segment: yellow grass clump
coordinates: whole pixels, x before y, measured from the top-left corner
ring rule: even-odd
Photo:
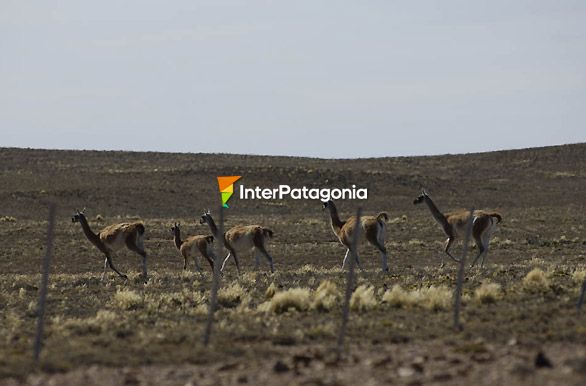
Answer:
[[[453,296],[452,290],[450,290],[446,285],[434,286],[433,285],[429,287],[424,287],[416,290],[414,294],[418,305],[426,309],[436,311],[450,308]]]
[[[218,298],[217,296],[218,303],[224,307],[229,308],[236,307],[241,301],[245,293],[243,288],[237,283],[233,283],[226,287],[220,289],[218,293]]]
[[[276,292],[277,292],[277,288],[274,282],[272,283],[271,283],[265,292],[265,298],[268,300],[272,299]]]
[[[357,311],[365,311],[373,309],[377,306],[377,301],[374,294],[374,287],[366,285],[359,285],[354,292],[350,300],[350,309]]]
[[[259,308],[262,311],[270,311],[278,314],[286,312],[290,310],[305,311],[309,309],[311,304],[311,293],[309,289],[305,288],[294,288],[284,291],[275,293],[271,300],[260,305]]]
[[[579,284],[581,285],[586,279],[586,269],[577,269],[573,272],[572,277],[574,283]]]
[[[321,311],[328,311],[332,309],[335,305],[339,303],[340,293],[336,284],[329,280],[323,280],[315,291],[314,297],[311,308]]]
[[[529,272],[523,279],[523,286],[526,290],[533,291],[541,291],[546,290],[549,286],[549,280],[545,272],[539,268],[535,268]]]
[[[400,285],[396,284],[392,288],[391,290],[387,290],[384,294],[382,298],[383,302],[388,304],[393,307],[398,308],[404,308],[411,307],[416,305],[417,301],[416,297],[410,292],[404,290]]]
[[[484,282],[475,290],[474,295],[475,300],[481,303],[487,304],[488,303],[495,303],[500,297],[502,293],[502,288],[500,284],[488,282]]]
[[[134,291],[130,290],[118,290],[114,296],[114,304],[119,308],[127,310],[139,308],[143,304],[142,298],[139,294]]]

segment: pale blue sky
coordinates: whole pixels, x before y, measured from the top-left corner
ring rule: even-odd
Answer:
[[[38,1],[0,0],[0,146],[55,148],[217,152],[334,157],[338,158],[475,152],[586,141],[586,1],[502,1],[317,1],[194,0],[176,1]]]

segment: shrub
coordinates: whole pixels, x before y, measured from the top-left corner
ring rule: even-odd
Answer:
[[[392,287],[391,291],[387,290],[382,297],[382,301],[396,308],[402,308],[414,306],[417,302],[417,300],[413,294],[404,290],[400,285],[397,284]]]
[[[234,283],[224,288],[221,288],[219,292],[217,297],[218,303],[224,307],[229,308],[236,307],[241,301],[244,294],[243,288],[237,283]]]
[[[272,283],[271,283],[265,292],[265,298],[268,300],[272,299],[276,292],[277,292],[277,288],[274,282]]]
[[[580,285],[586,280],[586,269],[576,269],[573,273],[572,278],[574,282]]]
[[[293,288],[286,291],[275,293],[271,300],[258,307],[262,310],[265,310],[279,314],[291,310],[304,311],[309,309],[311,301],[311,293],[309,289],[305,288]]]
[[[546,275],[544,271],[538,268],[534,268],[524,277],[523,281],[523,285],[526,290],[533,291],[541,291],[546,290],[549,286],[549,280]]]
[[[418,305],[426,309],[435,311],[440,310],[447,309],[450,307],[452,299],[452,291],[446,286],[442,285],[437,287],[432,285],[433,286],[421,288],[415,291],[414,292],[415,297]]]
[[[323,280],[315,291],[314,299],[311,306],[312,309],[316,309],[322,311],[328,311],[334,307],[338,303],[340,295],[337,285],[333,282],[329,280]]]
[[[358,311],[365,311],[370,310],[375,308],[377,304],[377,301],[374,295],[374,287],[365,285],[359,285],[354,292],[350,300],[350,309]]]
[[[474,291],[474,297],[478,302],[483,303],[495,303],[501,295],[502,290],[501,285],[497,283],[484,282]]]
[[[139,294],[134,291],[130,290],[118,290],[114,296],[114,304],[119,308],[127,310],[139,308],[142,304],[142,298]]]

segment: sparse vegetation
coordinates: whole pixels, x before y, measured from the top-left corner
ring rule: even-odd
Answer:
[[[75,152],[0,150],[3,168],[0,213],[16,214],[17,220],[0,222],[0,383],[12,384],[5,377],[16,377],[16,384],[53,384],[146,383],[163,383],[171,378],[178,384],[273,384],[447,383],[478,384],[493,378],[514,386],[535,378],[549,384],[579,384],[586,334],[576,315],[577,292],[586,272],[584,268],[585,214],[576,209],[576,196],[565,192],[583,188],[584,146],[567,151],[562,148],[488,154],[478,163],[475,155],[375,160],[296,160],[248,156],[245,163],[237,157],[239,170],[249,182],[269,186],[277,176],[318,186],[327,178],[333,184],[360,176],[374,182],[368,201],[363,202],[365,214],[385,209],[394,219],[388,223],[386,247],[389,251],[390,275],[380,274],[380,254],[365,244],[360,253],[363,271],[356,270],[360,300],[350,314],[347,338],[348,355],[339,363],[331,354],[338,333],[346,275],[340,269],[343,252],[318,201],[284,201],[274,205],[258,201],[233,201],[233,207],[225,212],[227,225],[262,223],[276,231],[272,249],[276,272],[270,275],[265,259],[259,272],[254,269],[254,257],[244,254],[240,259],[242,274],[237,276],[232,262],[222,278],[211,344],[207,349],[200,343],[208,313],[211,272],[182,271],[168,226],[178,220],[193,234],[207,231],[194,222],[192,210],[177,210],[176,202],[215,210],[217,187],[209,182],[218,170],[233,171],[235,156],[90,152],[86,162]],[[471,201],[501,211],[506,219],[497,227],[485,269],[466,269],[462,309],[463,333],[451,330],[451,307],[457,264],[446,259],[446,267],[438,268],[445,241],[430,215],[414,208],[411,200],[421,180],[441,169],[441,178],[427,180],[447,211],[465,204],[460,193],[469,192]],[[69,209],[87,206],[93,225],[100,221],[92,215],[99,212],[105,223],[130,221],[124,213],[131,213],[145,222],[150,279],[146,286],[141,282],[139,257],[122,249],[113,261],[130,279],[123,281],[110,271],[102,283],[103,256],[68,219]],[[46,201],[50,199],[60,204],[49,288],[45,341],[40,370],[32,373],[31,352],[40,282],[39,268],[46,235]],[[565,159],[577,178],[551,180],[533,172]],[[477,180],[468,179],[472,166],[489,181],[477,189],[450,191],[444,184],[461,179],[464,186]],[[536,343],[555,364],[548,371],[534,370]],[[39,173],[36,165],[51,165],[57,161],[68,167],[61,172]],[[525,158],[529,163],[504,172],[495,166],[504,156],[513,166]],[[354,214],[356,202],[343,202],[342,218]],[[524,279],[533,268],[541,269],[540,279]],[[390,175],[389,183],[380,183],[381,173]],[[40,188],[29,189],[31,174]],[[462,244],[453,245],[454,256],[459,256]],[[186,174],[192,183],[178,188]],[[536,177],[545,189],[533,189]],[[170,172],[153,174],[153,167]],[[87,165],[100,165],[102,173]],[[47,191],[39,201],[39,189]]]
[[[366,311],[371,310],[377,307],[378,303],[375,297],[374,290],[374,286],[364,285],[359,285],[353,293],[350,299],[350,309],[356,311]]]
[[[529,272],[523,279],[523,285],[526,290],[531,291],[542,291],[546,290],[549,286],[550,282],[546,274],[541,268],[535,268]]]
[[[119,308],[125,310],[130,310],[138,308],[143,304],[142,298],[139,294],[132,290],[118,290],[114,296],[114,304]]]
[[[259,310],[268,311],[279,314],[292,310],[300,311],[304,311],[308,310],[311,304],[311,293],[309,289],[305,288],[294,288],[284,291],[275,293],[271,299],[263,305],[259,306]]]
[[[586,269],[577,269],[573,272],[572,277],[573,281],[578,284],[582,284],[586,278]]]
[[[481,303],[495,303],[500,297],[502,292],[502,288],[500,284],[486,281],[481,284],[474,292],[474,296],[475,300]]]
[[[417,302],[417,304],[422,307],[429,310],[436,311],[448,309],[451,305],[453,295],[453,291],[444,285],[440,285],[436,286],[432,285],[428,287],[423,287],[413,292]]]
[[[330,310],[339,303],[341,295],[336,284],[332,281],[328,280],[324,280],[318,287],[315,292],[313,301],[312,302],[312,308],[322,311],[328,311]]]
[[[382,301],[388,304],[393,307],[400,308],[404,308],[411,307],[416,305],[417,301],[416,297],[409,292],[404,290],[400,285],[397,284],[392,287],[392,289],[387,291],[383,294]]]
[[[245,293],[242,287],[237,283],[233,283],[219,290],[218,295],[218,304],[224,307],[230,308],[235,307],[240,303],[243,298]]]

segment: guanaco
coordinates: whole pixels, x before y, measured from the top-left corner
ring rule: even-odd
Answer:
[[[432,215],[441,227],[448,238],[445,244],[444,252],[455,261],[460,261],[450,254],[450,249],[456,239],[465,233],[470,214],[469,210],[462,209],[444,214],[439,210],[425,190],[422,190],[421,194],[412,202],[416,205],[424,202],[428,207]],[[475,210],[473,213],[473,218],[472,235],[479,250],[478,253],[471,266],[474,266],[482,255],[481,266],[483,268],[484,260],[488,252],[490,239],[495,226],[493,218],[495,218],[498,225],[502,220],[502,216],[500,213],[481,210]],[[446,265],[442,254],[441,261],[441,266]]]
[[[206,210],[200,218],[200,224],[207,224],[209,227],[214,237],[218,238],[223,237],[225,246],[229,252],[222,264],[220,271],[223,272],[226,264],[231,256],[234,258],[238,273],[240,273],[240,268],[237,253],[254,248],[254,252],[256,263],[256,269],[259,265],[258,253],[262,254],[267,258],[272,273],[274,269],[273,259],[266,249],[265,245],[267,240],[273,237],[273,231],[265,227],[259,225],[235,226],[221,236],[209,210]]]
[[[388,214],[385,212],[381,212],[374,216],[362,216],[360,219],[361,230],[364,234],[367,241],[381,252],[382,262],[382,268],[383,272],[389,272],[387,260],[387,250],[385,246],[386,220],[388,222]],[[357,220],[356,216],[352,216],[343,221],[339,217],[337,209],[333,201],[329,200],[323,204],[323,209],[329,209],[332,230],[342,244],[347,248],[343,261],[342,270],[344,269],[348,256],[352,246],[352,235],[357,225]],[[361,268],[357,250],[356,253],[356,262],[359,268]]]
[[[199,235],[191,236],[182,241],[181,237],[180,224],[176,223],[170,228],[174,236],[174,244],[184,259],[183,271],[187,269],[187,262],[190,256],[193,258],[196,270],[200,271],[202,270],[196,255],[198,251],[209,263],[213,272],[215,256],[213,252],[213,246],[214,236],[207,236]]]
[[[104,263],[104,270],[102,274],[101,280],[103,280],[106,272],[107,265],[122,278],[127,279],[127,275],[123,274],[114,267],[112,260],[112,253],[120,249],[125,246],[130,250],[142,256],[143,260],[143,280],[147,283],[147,255],[144,249],[144,239],[145,227],[142,222],[122,223],[111,225],[104,228],[96,234],[91,229],[87,221],[84,211],[76,210],[72,218],[73,223],[79,222],[87,239],[99,249],[106,257]]]

